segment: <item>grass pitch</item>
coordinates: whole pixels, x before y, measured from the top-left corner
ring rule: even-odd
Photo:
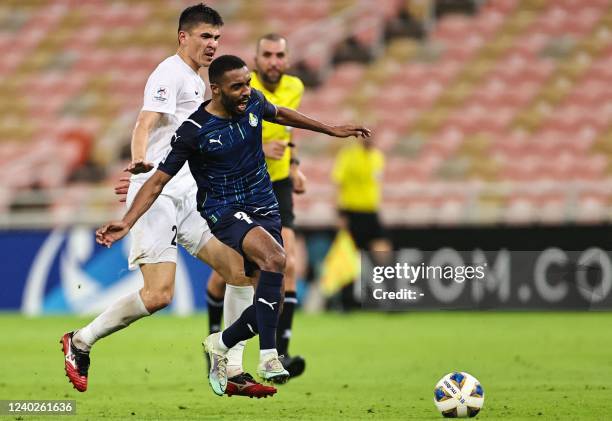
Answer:
[[[143,320],[99,342],[93,350],[88,392],[82,394],[72,389],[63,373],[63,358],[58,341],[64,332],[83,325],[87,320],[68,317],[27,318],[16,315],[0,315],[2,338],[0,345],[0,399],[77,399],[77,416],[68,419],[208,419],[212,420],[343,419],[442,419],[433,406],[433,387],[441,375],[454,370],[468,371],[479,379],[485,389],[485,406],[478,419],[609,419],[612,408],[612,313],[446,313],[297,315],[291,350],[307,358],[306,374],[282,386],[274,398],[256,400],[240,397],[216,397],[206,382],[200,344],[207,325],[205,316],[182,318],[160,315]],[[247,348],[246,368],[254,374],[257,360],[257,346],[252,341]],[[24,415],[20,418],[26,420],[36,418]]]

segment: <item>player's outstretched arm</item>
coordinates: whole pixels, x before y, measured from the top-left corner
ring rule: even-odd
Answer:
[[[277,107],[276,117],[270,121],[283,125],[305,129],[318,132],[337,137],[348,137],[353,136],[367,138],[371,136],[371,131],[365,127],[358,125],[347,125],[331,126],[318,121],[290,108],[282,107]]]
[[[96,241],[100,244],[108,247],[125,236],[136,222],[150,207],[154,202],[172,176],[158,170],[141,187],[129,209],[121,221],[114,221],[107,224],[100,228],[96,232]]]
[[[162,116],[161,112],[147,111],[142,110],[139,114],[134,128],[132,133],[131,148],[132,161],[124,170],[134,174],[144,173],[153,169],[154,165],[151,163],[146,161],[146,151],[149,139],[149,135],[153,127],[157,125]]]

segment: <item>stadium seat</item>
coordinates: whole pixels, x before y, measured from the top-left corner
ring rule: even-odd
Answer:
[[[218,54],[235,53],[251,61],[256,37],[276,29],[289,37],[292,56],[321,79],[319,88],[307,88],[300,111],[330,122],[360,121],[374,128],[374,140],[387,155],[384,183],[389,199],[385,206],[385,218],[404,223],[459,224],[463,222],[554,223],[575,219],[584,222],[609,220],[610,196],[602,193],[612,180],[612,101],[612,13],[609,0],[498,0],[480,3],[475,15],[446,14],[429,27],[426,39],[406,38],[384,39],[385,24],[400,11],[420,8],[412,2],[393,0],[379,2],[315,0],[261,1],[261,8],[243,0],[234,3],[216,2],[227,20]],[[0,101],[0,161],[12,168],[0,197],[0,210],[16,189],[32,186],[66,187],[71,173],[87,158],[116,164],[107,168],[109,183],[120,173],[118,150],[129,138],[130,126],[140,107],[146,77],[158,62],[175,51],[175,18],[183,4],[145,1],[85,2],[76,14],[71,1],[43,2],[35,9],[14,1],[21,17],[13,32],[0,31],[0,87],[6,95]],[[313,225],[317,211],[330,220],[334,219],[334,190],[329,180],[334,154],[339,146],[325,137],[295,130],[304,169],[311,184],[308,195],[295,198],[300,220]],[[371,61],[333,63],[338,47],[350,36],[373,51]],[[73,129],[94,136],[91,151],[82,144],[61,137]],[[78,200],[91,200],[76,189],[68,207],[57,203],[57,212],[65,212]],[[552,186],[528,189],[533,183]],[[20,163],[10,162],[21,154]],[[4,99],[19,97],[19,102]]]

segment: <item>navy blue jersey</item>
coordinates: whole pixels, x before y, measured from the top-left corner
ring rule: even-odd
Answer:
[[[276,107],[267,101],[261,92],[252,89],[245,113],[230,119],[221,118],[208,113],[204,108],[210,101],[204,103],[178,128],[171,142],[172,149],[164,160],[159,165],[158,169],[170,175],[175,175],[187,160],[191,172],[196,181],[198,188],[197,198],[198,210],[212,227],[224,213],[230,211],[242,210],[264,216],[278,213],[278,206],[267,170],[262,145],[262,119],[274,119],[276,112]]]

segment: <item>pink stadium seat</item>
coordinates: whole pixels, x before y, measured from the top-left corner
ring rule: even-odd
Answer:
[[[539,211],[533,202],[526,197],[520,197],[520,196],[512,199],[507,203],[502,217],[504,222],[514,225],[529,224],[536,220]]]
[[[574,218],[577,222],[594,224],[599,222],[608,218],[610,202],[605,197],[589,195],[580,195],[577,201],[576,201]]]
[[[398,142],[398,131],[393,127],[387,127],[383,126],[381,127],[377,127],[376,132],[375,138],[376,146],[384,153],[389,153],[395,146]]]
[[[501,158],[505,162],[508,160],[514,160],[521,159],[527,152],[529,148],[529,140],[525,135],[515,134],[499,134],[493,138],[495,138],[495,140],[491,147],[490,151],[491,155]]]
[[[228,44],[232,45],[241,44],[247,43],[252,44],[251,49],[255,48],[254,44],[249,38],[252,31],[252,27],[249,23],[237,21],[228,23],[223,29],[222,36],[222,40],[221,44]]]
[[[416,181],[421,182],[429,180],[438,169],[442,161],[440,157],[434,154],[423,154],[416,160],[407,160],[389,159],[385,171],[385,180],[392,183],[397,182]]]
[[[437,25],[433,34],[433,38],[440,41],[447,41],[453,44],[457,39],[461,39],[471,32],[472,28],[470,18],[460,15],[450,15],[443,17]]]
[[[87,72],[89,74],[96,74],[100,69],[107,68],[113,68],[117,65],[114,60],[115,56],[114,52],[104,49],[95,49],[89,53],[85,53],[80,56],[79,60],[74,67],[75,71]]]
[[[518,3],[518,0],[501,0],[493,2],[487,4],[490,9],[498,11],[504,14],[506,14],[515,9]]]
[[[377,43],[381,38],[383,31],[385,17],[380,10],[375,10],[373,13],[369,11],[358,18],[355,24],[351,26],[350,31],[351,35],[362,45],[371,48],[375,48]]]
[[[402,80],[416,80],[420,81],[430,76],[430,66],[423,63],[415,62],[417,63],[406,63],[389,79],[400,84]]]
[[[348,90],[352,89],[359,84],[359,82],[362,77],[365,70],[365,66],[358,63],[349,63],[351,62],[341,64],[336,68],[334,72],[326,82],[326,84]]]
[[[574,163],[573,173],[575,174],[575,178],[579,180],[596,181],[602,179],[606,170],[608,163],[607,157],[600,155],[592,155],[579,158]]]
[[[539,16],[538,23],[538,27],[545,33],[557,35],[563,34],[567,26],[572,19],[572,17],[568,11],[559,4],[552,4],[547,11]]]
[[[420,110],[411,104],[409,105],[404,104],[397,108],[394,106],[387,106],[385,102],[385,105],[377,106],[374,114],[376,117],[375,135],[378,136],[379,130],[387,130],[393,133],[397,140],[398,135],[405,132],[416,120],[420,114]]]
[[[473,23],[473,27],[476,32],[484,36],[489,36],[499,29],[499,27],[503,24],[505,17],[503,13],[490,7],[491,3],[486,3],[483,8],[483,9],[476,18]]]
[[[511,181],[524,182],[528,182],[535,179],[539,176],[539,166],[540,160],[537,156],[533,155],[523,155],[520,160],[507,160],[501,170],[504,179]]]
[[[313,159],[309,159],[303,160],[303,164],[301,164],[303,171],[309,179],[316,180],[327,185],[330,183],[333,167],[334,162],[332,158],[327,156],[323,158]]]
[[[3,55],[3,59],[0,63],[0,75],[4,76],[9,74],[13,72],[17,67],[25,55],[17,51],[3,50],[8,52]]]

